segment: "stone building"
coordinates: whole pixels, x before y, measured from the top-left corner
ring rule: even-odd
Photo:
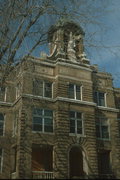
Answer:
[[[120,88],[113,88],[112,78],[111,74],[99,71],[96,65],[91,65],[85,54],[84,49],[83,40],[85,35],[81,27],[74,23],[65,21],[64,23],[60,22],[50,28],[48,35],[48,39],[50,50],[50,55],[43,58],[39,58],[31,57],[27,58],[20,63],[14,66],[6,80],[6,84],[0,90],[0,175],[0,179],[53,179],[51,178],[59,179],[86,178],[84,179],[97,178],[113,178],[120,179]]]

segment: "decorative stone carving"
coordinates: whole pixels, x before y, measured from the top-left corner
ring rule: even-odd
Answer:
[[[72,61],[76,61],[76,57],[74,48],[75,46],[75,40],[72,34],[72,32],[70,32],[68,44],[67,51],[68,55],[67,53],[69,59]]]

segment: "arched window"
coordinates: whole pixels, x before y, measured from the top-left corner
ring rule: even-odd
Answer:
[[[0,113],[0,136],[3,136],[4,130],[4,117],[2,113]]]

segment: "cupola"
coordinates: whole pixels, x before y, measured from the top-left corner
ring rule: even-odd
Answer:
[[[50,52],[49,58],[54,58],[54,59],[58,58],[62,58],[66,59],[70,61],[77,62],[83,62],[83,61],[88,64],[89,64],[89,60],[85,58],[87,57],[86,56],[84,52],[84,48],[83,41],[85,33],[84,32],[82,28],[77,24],[71,21],[69,21],[65,19],[60,19],[57,23],[50,28],[48,34],[48,40],[49,44]]]

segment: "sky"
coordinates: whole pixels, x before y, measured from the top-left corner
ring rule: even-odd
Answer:
[[[112,74],[113,78],[113,83],[114,87],[119,87],[120,89],[120,0],[81,0],[81,2],[92,2],[94,7],[99,9],[98,10],[98,14],[102,14],[99,16],[97,16],[96,21],[98,20],[100,22],[100,26],[98,27],[97,23],[92,23],[84,26],[83,20],[79,18],[78,17],[78,21],[74,18],[82,27],[85,33],[85,46],[87,57],[90,61],[91,65],[94,64],[98,64],[99,69],[100,71],[104,71]],[[70,0],[55,0],[58,4],[58,8],[62,8],[67,4],[71,9],[75,7],[70,7],[68,2],[70,2]],[[46,49],[43,45],[43,47],[38,47],[34,54],[32,54],[40,58],[40,51],[46,51]],[[54,22],[54,20],[50,19],[46,15],[43,19],[43,24],[46,28],[46,25],[49,21]],[[90,39],[92,34],[92,41],[95,46],[96,43],[96,47],[90,46],[86,43],[86,39]],[[79,13],[84,13],[84,4],[81,10],[79,7],[79,3],[80,1],[78,0],[78,9]],[[32,42],[29,41],[29,43],[27,43],[27,48],[22,47],[22,51],[24,49],[23,48],[27,50]],[[92,14],[97,12],[95,12],[91,10],[91,15],[90,13],[90,9],[87,9],[88,13],[89,11],[88,18],[90,14],[92,18]],[[98,8],[103,4],[102,9]],[[105,10],[103,12],[103,14],[101,10]],[[21,55],[21,51],[20,49],[20,53]]]
[[[98,64],[98,66],[100,71],[104,71],[112,74],[113,78],[113,85],[120,88],[120,0],[93,0],[91,1],[94,2],[95,9],[98,8],[101,12],[98,12],[99,15],[100,13],[101,15],[97,17],[100,24],[99,29],[98,26],[94,23],[92,23],[84,26],[84,24],[82,27],[85,32],[87,39],[91,32],[92,35],[95,31],[96,32],[94,36],[92,36],[93,40],[92,38],[93,43],[94,45],[94,43],[98,45],[98,47],[87,47],[87,43],[84,42],[86,47],[86,51],[87,57],[90,61],[91,65],[94,64]],[[60,4],[63,8],[63,4],[67,4],[65,3],[70,1],[68,0],[60,0]],[[78,24],[79,22],[81,26],[82,24],[82,20],[78,19]],[[101,10],[99,9],[103,3],[103,6]],[[81,8],[80,10],[78,5],[78,11],[81,12]],[[86,1],[87,2],[92,0],[90,0],[85,0],[82,2]],[[103,13],[101,11],[103,9]],[[93,14],[94,12],[91,11]],[[90,12],[87,14],[89,15]],[[79,0],[78,0],[78,4],[79,2]],[[84,4],[83,7],[84,9]],[[71,9],[73,8],[72,6]]]
[[[104,27],[103,28],[100,32],[99,31],[95,37],[94,37],[97,43],[97,40],[101,40],[102,48],[97,48],[95,51],[95,48],[89,47],[90,55],[88,52],[88,57],[90,60],[91,64],[98,64],[99,69],[103,71],[105,71],[112,74],[113,76],[113,82],[115,87],[119,87],[120,89],[120,0],[106,0],[104,1],[109,2],[107,7],[105,8],[108,10],[110,10],[110,12],[105,14],[101,19],[101,23],[102,22]],[[91,28],[92,29],[94,29],[95,28],[94,24]]]

